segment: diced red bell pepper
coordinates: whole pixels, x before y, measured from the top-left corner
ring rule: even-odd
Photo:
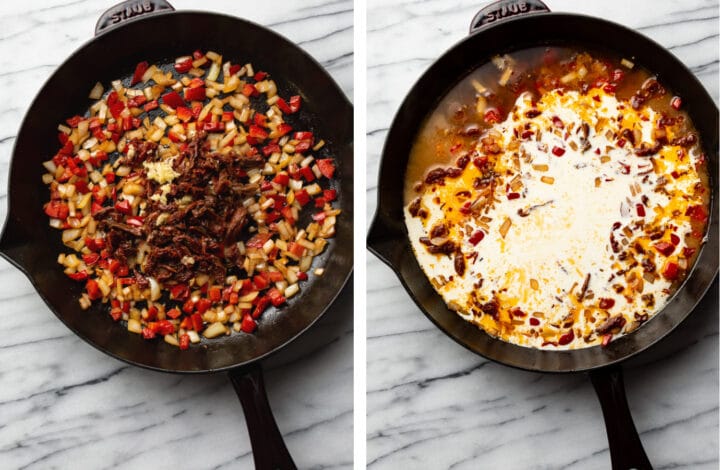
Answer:
[[[184,303],[182,307],[182,311],[188,314],[193,313],[193,312],[195,308],[195,303],[192,299],[188,298]]]
[[[212,286],[208,291],[208,295],[211,301],[215,302],[219,302],[222,298],[222,294],[221,289],[219,286]]]
[[[190,317],[192,322],[193,328],[195,331],[200,332],[204,329],[203,318],[202,320],[202,315],[198,313],[195,313]]]
[[[232,64],[234,65],[230,65],[229,70],[230,75],[234,75],[239,72],[242,67],[238,64]]]
[[[95,300],[102,297],[102,293],[97,282],[93,279],[88,279],[86,284],[86,288],[88,295],[91,300]]]
[[[671,243],[669,243],[665,241],[658,241],[660,242],[656,242],[653,246],[657,251],[667,257],[671,255],[675,249],[675,246]]]
[[[261,81],[265,79],[268,75],[266,72],[262,71],[259,71],[255,73],[254,77],[255,81]]]
[[[141,106],[147,102],[147,98],[143,95],[138,95],[128,100],[128,107],[137,107]]]
[[[334,176],[335,168],[334,161],[331,159],[320,159],[316,161],[320,171],[326,178],[330,179]]]
[[[186,88],[184,92],[185,100],[190,101],[203,101],[206,97],[206,91],[205,87],[195,87],[193,88]]]
[[[261,113],[256,112],[253,117],[253,122],[257,125],[263,127],[267,127],[267,116]]]
[[[299,111],[300,107],[301,107],[302,101],[301,97],[298,95],[294,95],[296,96],[292,96],[289,100],[289,106],[291,110],[291,113],[295,113]]]
[[[268,279],[266,277],[259,274],[260,275],[255,275],[253,278],[253,283],[256,289],[258,290],[262,290],[268,287],[270,283]]]
[[[290,206],[286,206],[281,209],[281,213],[282,215],[291,226],[295,223],[295,219],[293,215],[292,209]]]
[[[76,281],[84,281],[88,279],[88,275],[86,271],[85,270],[74,273],[71,273],[67,274],[70,278]]]
[[[231,292],[228,297],[228,303],[231,305],[237,305],[239,302],[239,295],[236,293],[238,292]]]
[[[270,239],[271,233],[257,233],[246,242],[246,247],[255,248],[260,248]]]
[[[281,137],[287,134],[292,131],[292,126],[286,123],[282,123],[277,126],[276,131],[278,137]]]
[[[193,61],[191,57],[187,57],[187,58],[179,62],[176,62],[174,66],[175,70],[179,73],[186,73],[191,69],[193,65]]]
[[[298,271],[297,277],[299,280],[304,281],[308,279],[308,276],[306,272],[300,271],[299,273]]]
[[[241,93],[247,97],[255,96],[259,95],[259,92],[255,86],[251,84],[245,84],[241,92]]]
[[[135,69],[130,85],[132,86],[140,82],[143,76],[149,67],[149,63],[147,61],[143,61],[138,63]]]
[[[259,140],[265,140],[268,136],[268,135],[267,131],[256,125],[251,125],[249,129],[249,136]]]
[[[129,201],[127,200],[123,200],[118,202],[115,204],[115,209],[119,212],[126,215],[130,215],[132,212],[132,207]]]
[[[700,222],[706,222],[708,218],[708,215],[703,206],[699,205],[695,205],[693,206],[689,206],[686,210],[685,215],[690,217],[693,220]]]
[[[102,250],[105,246],[105,240],[102,238],[94,238],[86,237],[85,240],[85,244],[90,250],[95,252],[98,251]]]
[[[48,216],[52,218],[64,220],[68,217],[69,213],[69,206],[61,201],[55,200],[51,200],[45,207],[45,212]]]
[[[142,329],[142,335],[144,339],[151,339],[155,338],[156,334],[155,331],[154,331],[149,328],[146,327]]]
[[[279,282],[284,280],[284,276],[278,271],[268,271],[267,274],[268,277],[271,282]]]
[[[198,313],[202,314],[206,312],[212,306],[212,302],[208,299],[204,298],[200,298],[196,303],[196,309]]]
[[[178,284],[170,287],[170,295],[171,299],[183,301],[188,298],[190,293],[189,288],[187,284]]]
[[[293,137],[294,139],[299,141],[308,140],[313,141],[314,137],[313,133],[308,131],[299,131],[294,133]]]
[[[82,194],[85,194],[89,192],[88,184],[87,181],[83,180],[76,180],[75,185],[76,191]]]
[[[152,324],[152,328],[155,332],[164,336],[165,335],[173,334],[175,331],[175,326],[170,321],[166,320],[161,320],[157,322],[156,321],[153,326]]]
[[[688,259],[693,256],[697,249],[689,247],[684,247],[683,250],[683,256],[687,259]]]
[[[267,296],[274,307],[278,307],[287,301],[286,300],[282,293],[276,288],[268,289]]]
[[[74,128],[78,126],[79,122],[83,121],[85,119],[83,116],[77,115],[70,118],[66,119],[66,123],[71,127]]]
[[[304,255],[306,248],[303,246],[295,242],[292,242],[288,243],[288,252],[294,255],[295,257],[300,258]]]
[[[194,60],[198,60],[206,56],[205,55],[205,54],[199,49],[193,52],[193,58]]]
[[[87,266],[91,266],[98,262],[100,258],[99,254],[95,253],[91,253],[87,254],[83,254],[82,257],[83,261]]]
[[[118,119],[125,108],[125,103],[121,101],[118,100],[111,105],[107,105],[110,111],[112,116],[116,119]]]
[[[254,332],[257,327],[257,323],[256,322],[251,315],[247,314],[243,316],[241,323],[241,330],[246,333],[250,333]]]
[[[282,172],[277,174],[276,175],[273,179],[273,182],[281,185],[284,186],[288,185],[289,181],[289,176],[286,172]]]
[[[203,130],[210,132],[221,132],[225,130],[225,123],[223,122],[206,122],[203,126]]]
[[[312,170],[309,166],[305,166],[307,167],[301,167],[299,171],[302,176],[307,182],[311,182],[315,180],[315,176]]]
[[[315,207],[318,208],[323,208],[326,203],[326,199],[323,197],[317,197],[315,200]]]
[[[305,141],[301,141],[296,144],[295,144],[294,148],[296,153],[303,153],[307,152],[310,148],[311,146],[311,142],[306,140]]]
[[[664,267],[662,274],[667,280],[672,281],[678,278],[679,273],[679,269],[677,264],[673,262],[667,262]]]
[[[153,100],[148,102],[144,105],[144,111],[147,112],[148,112],[157,108],[158,108],[159,104],[157,100]]]
[[[102,204],[101,204],[97,202],[93,202],[91,205],[91,214],[93,215],[95,214],[103,208]]]
[[[492,124],[493,123],[497,123],[501,121],[501,117],[499,112],[495,109],[490,109],[485,112],[484,118],[485,122]]]
[[[172,91],[162,96],[163,103],[169,106],[175,110],[178,106],[183,106],[185,103],[180,95],[176,91]]]
[[[288,104],[283,98],[279,98],[276,103],[276,104],[283,114],[292,114],[292,110]]]
[[[158,308],[153,305],[147,308],[147,316],[146,320],[149,321],[155,321],[157,318],[158,312]]]
[[[255,308],[252,314],[252,318],[258,318],[270,304],[270,299],[266,296],[264,296],[257,299],[257,303]]]
[[[179,349],[181,350],[185,350],[189,349],[190,342],[190,338],[188,334],[182,334],[179,339]]]
[[[323,190],[323,195],[324,199],[328,202],[331,202],[335,200],[337,196],[337,191],[334,189],[325,189],[327,190]]]
[[[171,309],[166,312],[166,316],[172,319],[176,319],[180,317],[182,314],[180,310],[176,308],[172,308],[174,309]]]
[[[192,111],[190,108],[183,106],[178,106],[176,109],[176,114],[181,121],[186,122],[190,121],[192,119],[193,115]]]
[[[306,205],[310,200],[310,197],[305,189],[301,189],[303,190],[297,191],[295,193],[295,198],[298,203],[302,206]]]

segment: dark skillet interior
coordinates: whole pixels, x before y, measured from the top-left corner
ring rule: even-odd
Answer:
[[[14,150],[9,183],[9,215],[2,241],[2,253],[27,274],[47,304],[65,324],[90,344],[122,360],[148,368],[174,372],[210,372],[246,364],[262,357],[292,340],[319,318],[340,291],[352,269],[353,145],[352,107],[342,91],[322,67],[306,53],[284,38],[260,26],[232,17],[208,13],[178,12],[135,21],[95,38],[71,56],[46,83],[31,106],[21,127]],[[276,82],[281,96],[303,95],[303,117],[290,122],[299,129],[309,129],[328,143],[322,153],[337,159],[336,187],[343,214],[337,219],[336,234],[323,255],[314,261],[313,268],[323,266],[326,274],[320,279],[311,274],[310,280],[301,285],[301,293],[292,298],[287,306],[264,313],[255,335],[237,334],[208,341],[182,352],[160,340],[148,341],[126,331],[124,325],[112,322],[104,305],[95,305],[88,311],[81,310],[77,300],[84,286],[67,278],[56,261],[58,254],[67,249],[61,243],[60,232],[49,227],[42,209],[50,194],[40,179],[43,172],[41,164],[58,151],[57,125],[72,115],[84,113],[92,102],[86,97],[96,81],[101,81],[107,89],[111,80],[131,75],[137,63],[144,60],[157,64],[174,62],[175,58],[198,49],[215,51],[234,63],[252,63],[255,69],[269,72]]]
[[[413,87],[395,117],[385,144],[380,172],[378,210],[374,224],[384,227],[385,233],[375,237],[371,228],[369,244],[384,244],[386,248],[378,250],[395,271],[413,299],[430,320],[457,342],[480,355],[507,365],[528,370],[552,372],[566,372],[588,370],[621,361],[645,349],[669,333],[689,314],[708,288],[718,269],[718,224],[717,213],[718,185],[716,177],[718,170],[718,110],[701,84],[681,62],[665,49],[647,38],[625,27],[599,19],[579,15],[550,13],[527,15],[499,23],[463,40],[438,59]],[[571,351],[548,351],[521,347],[495,339],[449,310],[430,284],[413,255],[404,223],[402,210],[404,174],[413,141],[424,119],[435,107],[437,103],[460,79],[495,55],[544,44],[582,46],[595,50],[602,47],[632,60],[659,75],[660,81],[682,97],[684,106],[690,114],[701,137],[704,149],[709,158],[712,193],[708,239],[690,275],[665,309],[636,331],[612,342],[607,348],[595,347]]]

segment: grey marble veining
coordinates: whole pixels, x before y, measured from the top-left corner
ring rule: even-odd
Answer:
[[[368,258],[367,449],[369,468],[376,469],[604,469],[611,468],[600,408],[586,375],[544,375],[519,371],[491,363],[458,346],[430,323],[412,302],[390,270],[369,253]],[[717,283],[712,292],[686,324],[662,344],[630,363],[625,378],[631,409],[645,447],[656,469],[718,469],[718,320]],[[450,1],[372,0],[368,1],[368,109],[367,222],[375,212],[378,162],[390,122],[410,87],[436,58],[465,35],[472,17],[486,2],[463,0]],[[546,0],[551,10],[579,12],[599,16],[637,29],[667,47],[694,71],[717,103],[718,97],[718,3],[714,1],[596,1]]]
[[[183,377],[140,370],[103,355],[77,338],[53,316],[21,273],[1,259],[0,270],[0,469],[81,468],[85,469],[184,468],[211,469],[252,468],[252,458],[242,410],[226,376]],[[353,447],[352,296],[347,288],[332,310],[310,332],[267,362],[266,384],[276,420],[299,467],[321,469],[351,468]],[[20,121],[42,83],[69,54],[92,37],[96,19],[117,0],[51,0],[47,1],[0,2],[0,221],[5,219],[8,164]],[[321,0],[243,2],[225,0],[209,2],[170,0],[177,9],[206,9],[243,17],[270,27],[302,46],[327,68],[350,98],[353,92],[353,1],[325,2]]]

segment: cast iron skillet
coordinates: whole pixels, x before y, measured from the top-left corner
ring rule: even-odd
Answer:
[[[123,2],[102,15],[96,29],[96,36],[67,59],[44,85],[32,104],[22,124],[14,147],[9,182],[9,206],[7,219],[0,241],[0,254],[26,274],[50,309],[77,335],[104,353],[131,364],[158,371],[177,373],[201,373],[228,372],[245,412],[257,469],[295,468],[275,423],[267,401],[259,361],[287,344],[306,330],[324,313],[343,287],[352,269],[353,171],[352,106],[336,83],[314,59],[297,46],[272,31],[239,18],[203,12],[177,12],[163,0]],[[81,311],[77,299],[83,287],[66,277],[55,260],[63,248],[58,231],[49,227],[43,214],[43,203],[48,199],[48,191],[41,181],[41,163],[57,152],[57,124],[72,115],[83,114],[91,102],[86,96],[96,81],[106,84],[119,77],[128,78],[137,63],[144,60],[158,64],[174,64],[174,58],[198,49],[218,51],[234,62],[251,62],[274,76],[282,96],[303,95],[303,121],[289,121],[295,127],[312,129],[328,143],[326,153],[337,159],[338,175],[336,186],[343,215],[337,219],[336,235],[317,264],[325,267],[326,275],[317,282],[307,281],[299,295],[291,299],[287,306],[264,313],[255,335],[236,334],[208,341],[183,352],[161,341],[146,341],[113,322],[102,305],[95,305],[88,311]]]
[[[411,297],[432,322],[454,340],[477,354],[500,363],[525,370],[543,372],[588,372],[601,403],[606,425],[613,468],[625,470],[629,468],[650,469],[651,465],[644,451],[631,417],[626,400],[620,363],[662,339],[691,313],[710,285],[718,270],[718,220],[717,216],[718,182],[718,110],[701,84],[683,64],[663,47],[634,31],[602,19],[565,13],[553,13],[540,1],[501,0],[483,9],[472,21],[470,35],[450,49],[425,72],[408,94],[395,117],[385,143],[379,177],[378,208],[368,236],[368,248],[394,270]],[[424,119],[453,85],[494,55],[545,44],[588,46],[593,49],[604,48],[630,58],[659,75],[660,80],[680,95],[697,128],[709,161],[712,191],[708,238],[685,282],[665,308],[639,329],[612,342],[607,348],[595,347],[571,351],[551,351],[521,347],[493,338],[448,309],[442,299],[434,290],[414,257],[403,218],[403,181],[411,146]]]

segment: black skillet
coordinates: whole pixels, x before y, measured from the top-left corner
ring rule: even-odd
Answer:
[[[264,388],[260,360],[282,348],[310,327],[326,310],[342,289],[352,269],[353,153],[352,106],[336,83],[312,57],[283,37],[258,25],[234,17],[204,12],[177,12],[163,0],[124,2],[110,9],[98,21],[95,37],[70,56],[43,86],[31,106],[22,124],[13,151],[8,188],[9,206],[7,219],[0,241],[0,254],[26,274],[43,299],[60,320],[85,341],[108,355],[134,365],[158,371],[177,373],[204,373],[227,372],[245,411],[256,467],[260,469],[291,469],[295,467],[272,415]],[[238,334],[203,342],[183,352],[161,341],[146,341],[113,322],[102,305],[95,305],[88,311],[81,310],[77,301],[83,287],[66,277],[55,260],[63,248],[58,231],[49,227],[42,211],[49,194],[41,179],[42,163],[57,152],[57,125],[69,116],[83,114],[91,103],[86,96],[97,80],[105,84],[124,76],[126,84],[137,63],[144,60],[157,64],[173,64],[174,58],[199,49],[217,51],[233,62],[250,62],[273,75],[282,96],[303,95],[303,111],[301,119],[289,122],[295,127],[312,130],[328,143],[320,154],[336,157],[338,169],[336,185],[342,216],[338,217],[335,236],[315,266],[324,266],[326,274],[320,278],[312,277],[285,307],[265,312],[254,335]]]
[[[378,208],[367,239],[369,249],[394,271],[411,297],[430,320],[455,341],[479,355],[499,363],[530,371],[555,373],[588,372],[601,404],[606,426],[613,469],[651,469],[651,465],[644,451],[629,411],[624,389],[621,362],[645,350],[671,332],[689,315],[708,289],[718,270],[718,220],[717,213],[718,187],[718,109],[701,84],[681,62],[663,47],[630,29],[598,18],[564,13],[553,13],[540,1],[501,0],[483,9],[472,20],[469,36],[451,48],[426,71],[409,92],[393,121],[384,146],[378,185]],[[595,347],[571,351],[551,351],[519,347],[492,337],[449,310],[441,298],[434,290],[414,257],[403,220],[403,182],[411,146],[424,119],[453,85],[494,55],[530,47],[553,44],[586,46],[592,49],[604,48],[626,57],[658,74],[661,80],[682,97],[684,107],[690,114],[702,139],[703,147],[709,159],[712,193],[707,239],[692,270],[681,287],[664,309],[639,329],[612,342],[607,348]]]

